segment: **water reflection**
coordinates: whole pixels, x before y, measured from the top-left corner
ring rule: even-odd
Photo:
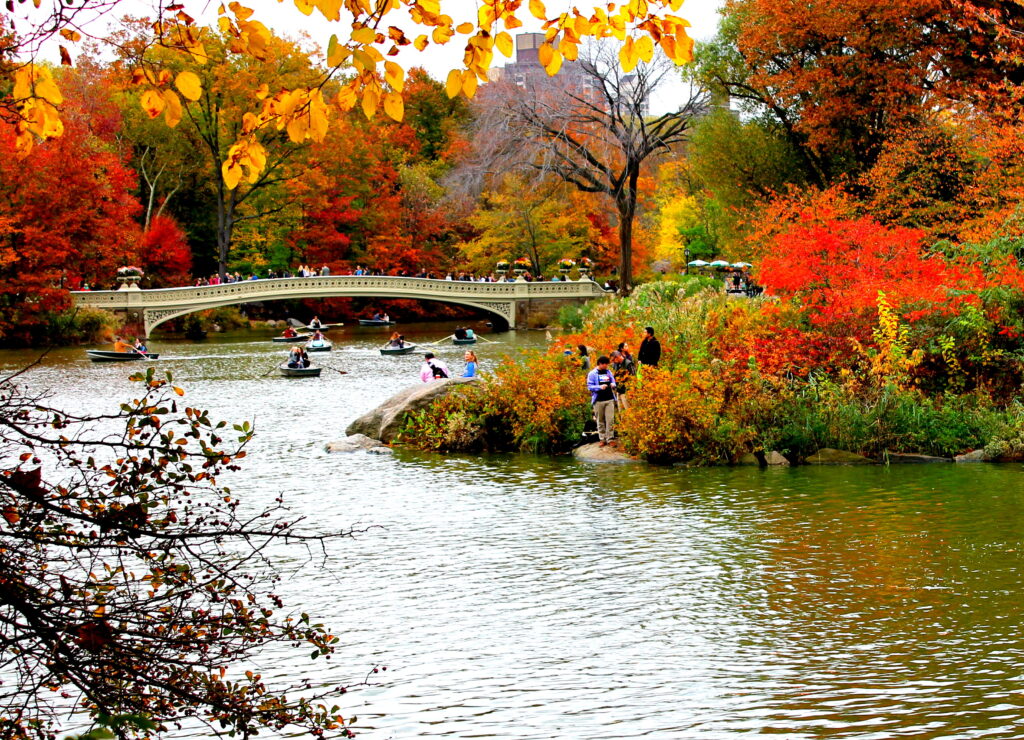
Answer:
[[[683,470],[637,466],[603,467],[529,456],[327,455],[321,445],[342,435],[347,422],[415,378],[419,357],[381,358],[375,348],[379,336],[345,335],[328,362],[347,373],[326,372],[318,382],[258,376],[273,366],[282,349],[254,339],[160,346],[168,366],[189,392],[188,401],[229,419],[256,418],[258,434],[244,474],[230,484],[255,506],[281,493],[309,522],[333,529],[378,524],[337,547],[326,564],[300,550],[279,550],[287,599],[335,626],[344,646],[333,663],[286,662],[281,652],[262,655],[264,675],[344,684],[375,663],[389,666],[371,686],[346,697],[365,737],[719,738],[757,732],[793,738],[1020,738],[1024,719],[1018,687],[1024,663],[1019,591],[1022,545],[1020,466]],[[66,350],[29,374],[29,383],[54,388],[60,401],[80,408],[107,405],[127,389],[124,366],[93,366]],[[509,336],[504,346],[477,345],[485,368],[513,343]],[[445,347],[439,354],[456,367],[462,349]],[[542,342],[537,334],[516,337],[518,344]],[[4,354],[0,363],[11,368],[18,356]]]

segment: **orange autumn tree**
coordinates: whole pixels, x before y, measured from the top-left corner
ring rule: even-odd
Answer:
[[[118,266],[136,263],[139,229],[134,220],[140,209],[130,192],[135,188],[134,174],[123,165],[119,156],[89,130],[81,118],[69,118],[63,137],[42,143],[22,160],[15,155],[16,145],[12,132],[0,130],[0,341],[32,341],[41,337],[52,315],[70,306],[67,290],[83,283],[108,285]]]
[[[986,106],[986,93],[998,83],[1018,90],[1023,78],[1020,34],[1008,32],[1009,25],[1021,18],[1019,3],[970,3],[957,0],[915,0],[894,4],[855,0],[840,3],[818,0],[801,3],[781,3],[774,0],[727,0],[718,38],[699,49],[696,79],[765,114],[796,152],[806,177],[820,186],[829,185],[844,174],[860,172],[874,162],[888,136],[898,127],[912,125],[937,109],[967,102],[976,107]],[[985,12],[1002,5],[1000,13]]]

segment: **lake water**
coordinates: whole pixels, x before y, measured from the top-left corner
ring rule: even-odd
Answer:
[[[335,545],[326,566],[301,548],[278,551],[287,602],[331,625],[343,644],[331,663],[282,654],[261,655],[263,675],[335,684],[359,681],[374,664],[389,668],[340,701],[363,738],[727,738],[758,734],[795,738],[1024,738],[1024,644],[1021,581],[1024,558],[1024,466],[801,467],[796,469],[603,467],[533,456],[459,457],[399,452],[392,457],[325,454],[324,443],[343,437],[348,422],[417,378],[420,356],[380,358],[381,331],[344,329],[326,362],[347,374],[326,370],[320,379],[264,378],[285,352],[262,337],[213,338],[203,343],[154,342],[190,402],[231,421],[255,420],[257,434],[242,472],[226,482],[255,507],[283,493],[290,506],[321,528],[366,530]],[[32,387],[52,389],[56,404],[75,410],[105,410],[131,389],[125,378],[137,365],[97,365],[71,349],[55,351],[24,377]],[[544,344],[542,333],[486,335],[500,344],[477,344],[483,370],[516,347]],[[409,328],[406,335],[419,342],[450,334],[450,324]],[[462,348],[447,346],[436,352],[461,373]],[[3,351],[0,369],[11,370],[31,355]]]

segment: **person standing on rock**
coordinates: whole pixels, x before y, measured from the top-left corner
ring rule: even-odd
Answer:
[[[645,327],[645,334],[640,346],[637,357],[637,361],[640,365],[653,367],[657,367],[660,360],[661,352],[661,347],[660,342],[656,339],[653,327]]]
[[[601,355],[597,361],[597,367],[587,375],[587,388],[591,394],[593,411],[597,424],[599,440],[599,446],[603,447],[613,443],[616,405],[616,383],[614,375],[609,368],[609,357]]]
[[[432,352],[427,352],[424,356],[424,362],[421,368],[420,375],[422,382],[430,382],[434,380],[450,378],[450,374],[447,365],[441,360],[435,358]]]

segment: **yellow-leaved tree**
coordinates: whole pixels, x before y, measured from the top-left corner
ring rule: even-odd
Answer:
[[[403,119],[404,68],[394,59],[405,46],[421,51],[432,45],[464,44],[462,67],[450,71],[445,84],[448,96],[473,96],[494,62],[495,52],[511,58],[513,51],[512,32],[529,17],[540,21],[546,39],[537,53],[548,74],[556,74],[564,60],[575,60],[583,39],[614,38],[623,43],[618,58],[625,71],[652,59],[657,47],[676,64],[691,60],[693,44],[687,33],[688,22],[676,15],[684,0],[629,0],[623,3],[610,2],[589,8],[547,9],[541,0],[496,0],[478,3],[472,16],[457,19],[453,0],[292,0],[307,17],[316,14],[340,29],[326,40],[326,68],[317,85],[279,91],[270,96],[262,88],[251,89],[250,108],[242,115],[241,132],[224,158],[225,181],[230,187],[257,177],[267,163],[258,141],[258,131],[268,127],[285,132],[292,142],[322,141],[330,128],[330,113],[359,107],[369,118],[381,110],[395,120]],[[42,44],[57,38],[61,64],[73,63],[68,46],[80,42],[85,32],[102,41],[94,16],[117,9],[123,0],[35,0],[31,3],[8,4],[10,33],[0,34],[0,90],[6,90],[5,78],[12,79],[11,92],[0,97],[0,118],[15,127],[19,149],[27,153],[34,141],[61,135],[60,95],[45,65],[36,61]],[[197,101],[204,93],[201,76],[191,71],[176,72],[142,64],[132,72],[131,82],[140,89],[140,103],[150,116],[163,115],[170,126],[182,115],[183,101]],[[195,19],[204,6],[192,0],[159,5],[152,29],[160,45],[199,66],[211,63],[207,47],[207,31]],[[218,6],[217,29],[229,39],[229,53],[264,59],[272,42],[270,30],[255,17],[254,10],[234,1]],[[333,79],[338,86],[328,99],[322,90]]]

